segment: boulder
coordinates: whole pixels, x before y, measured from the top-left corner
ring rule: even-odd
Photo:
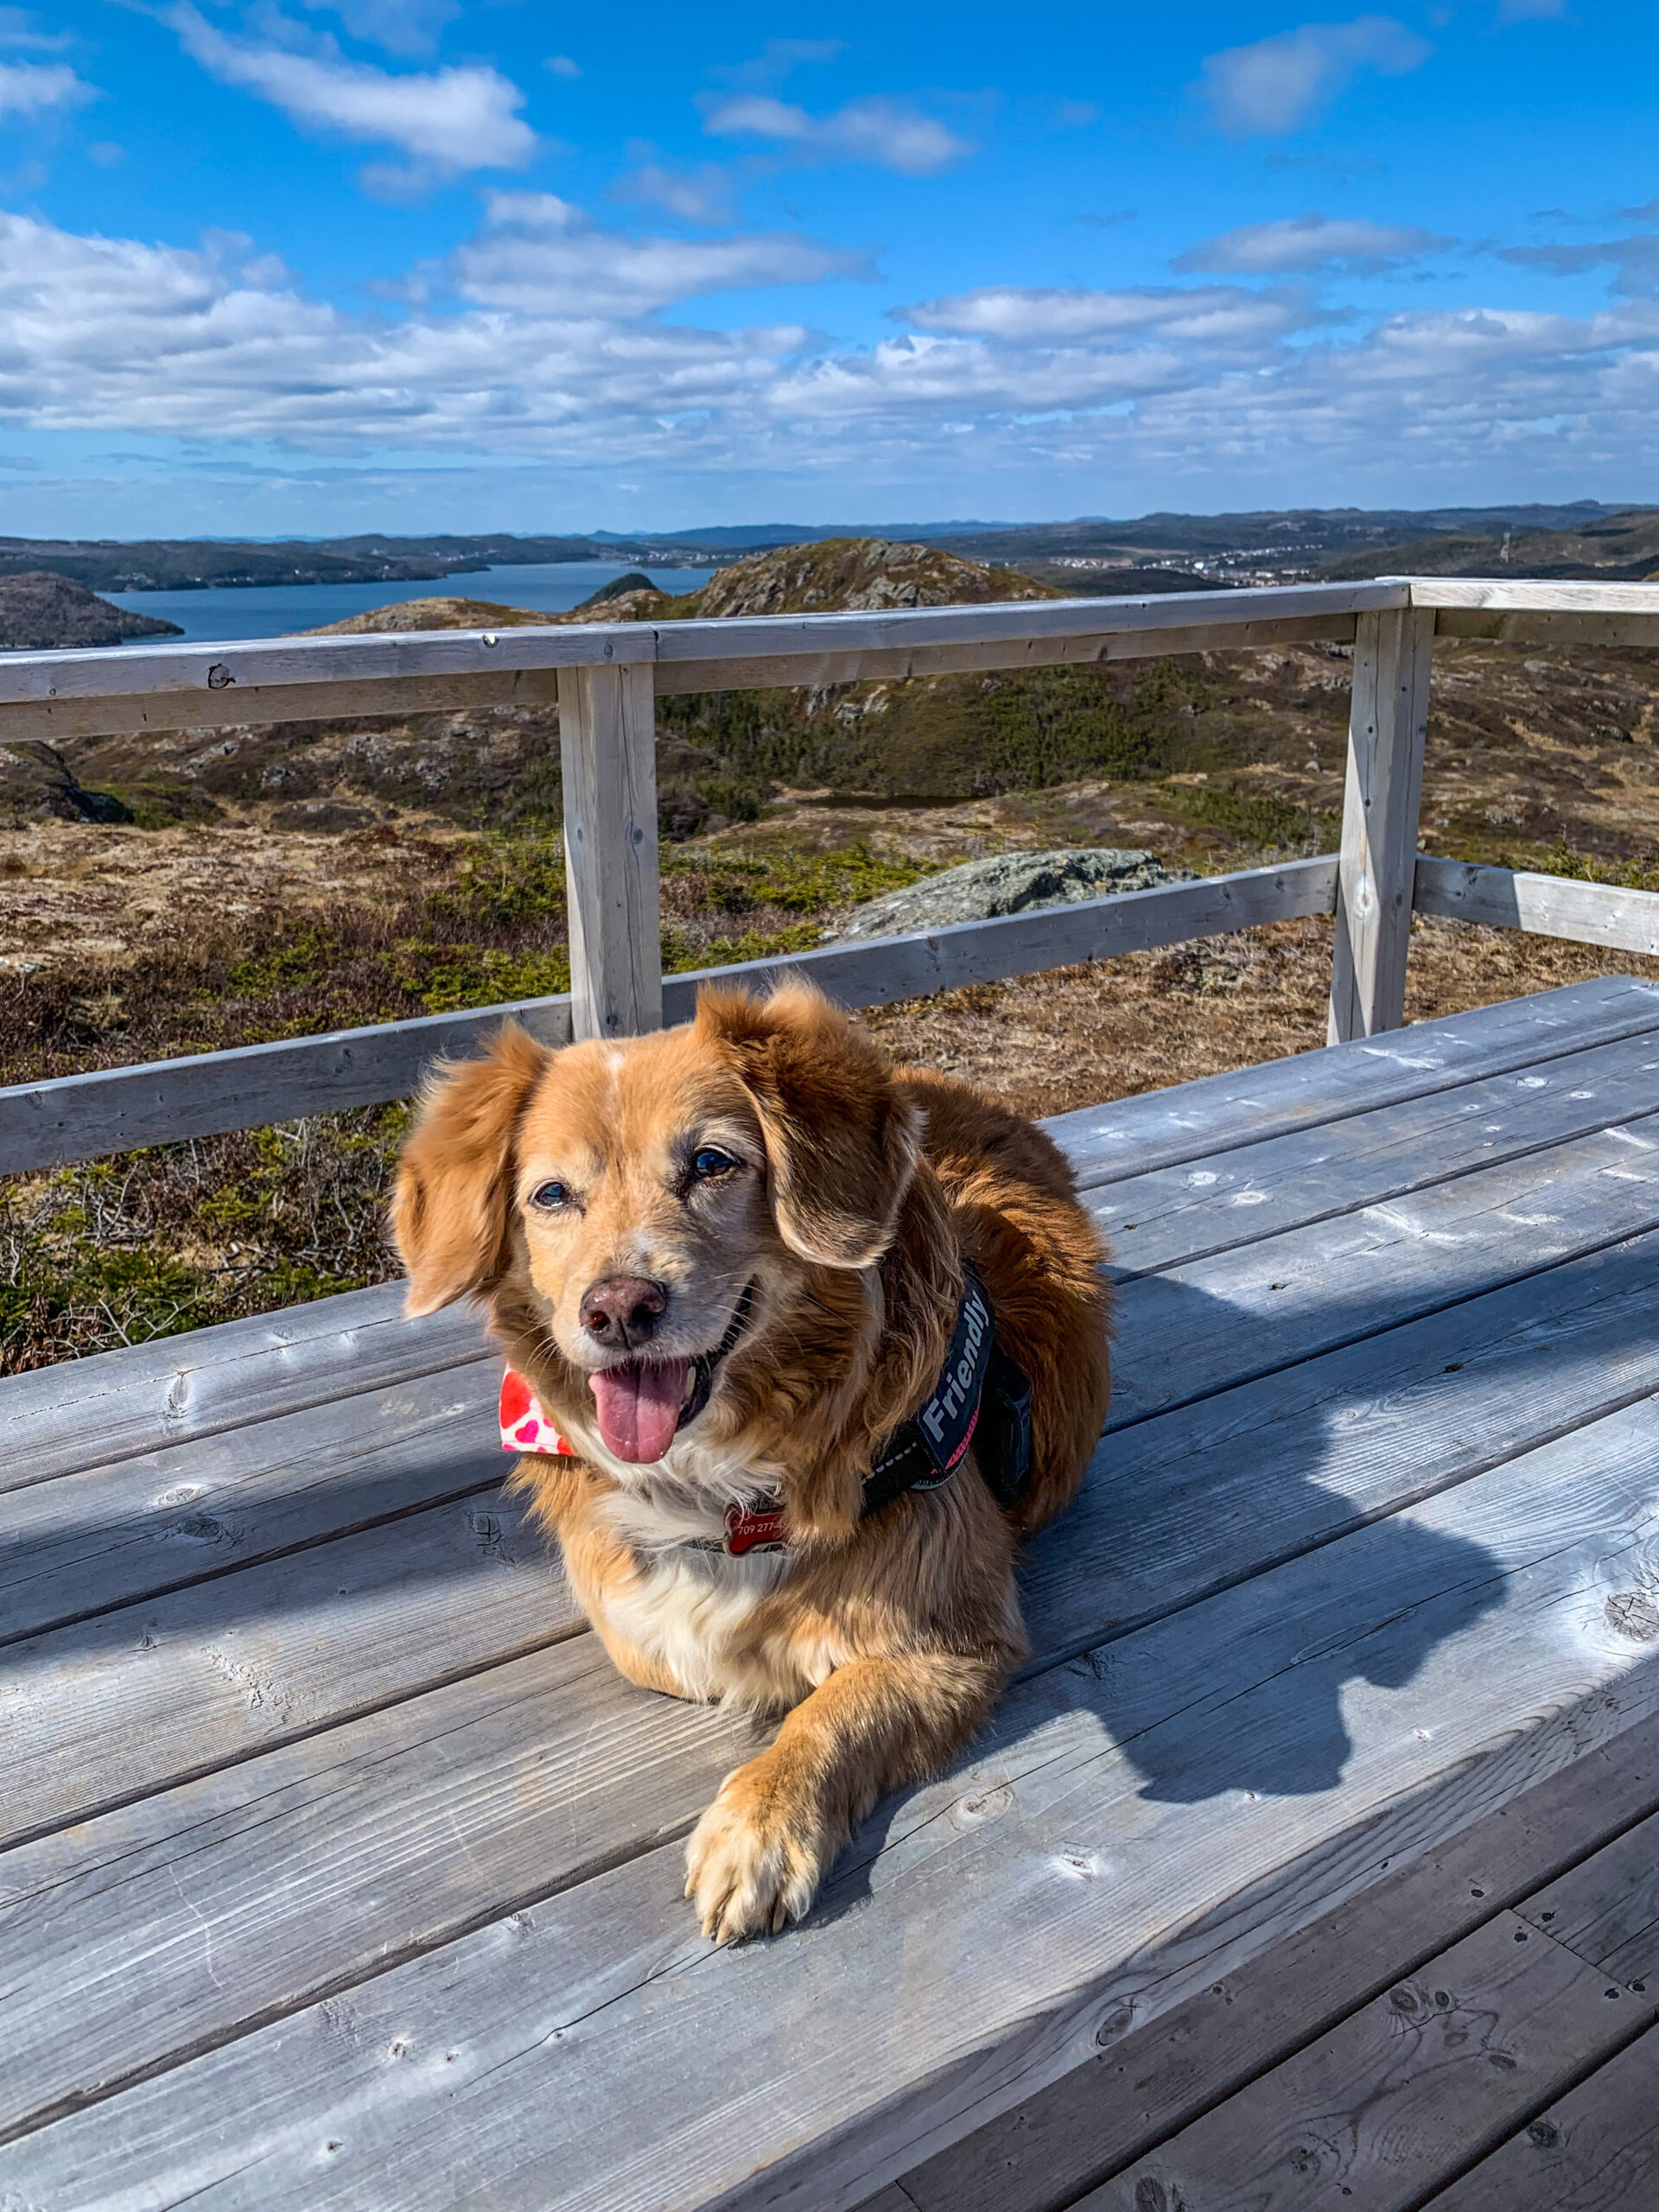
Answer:
[[[86,791],[79,785],[67,763],[55,748],[43,741],[18,740],[0,743],[0,826],[14,826],[22,821],[48,819],[100,822],[130,822],[130,810],[112,795]]]
[[[1192,870],[1170,870],[1148,851],[1131,849],[1065,849],[1043,852],[1016,852],[994,855],[961,866],[859,906],[839,929],[825,933],[839,941],[904,934],[1129,892],[1191,878]]]

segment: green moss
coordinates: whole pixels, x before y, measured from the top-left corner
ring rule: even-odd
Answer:
[[[764,904],[794,912],[819,914],[839,906],[858,903],[912,883],[933,870],[924,861],[880,856],[862,841],[822,854],[728,849],[714,853],[683,854],[669,849],[663,855],[663,872],[696,879],[709,905],[731,913],[741,913]]]
[[[1268,849],[1334,849],[1340,828],[1340,817],[1333,812],[1311,810],[1275,793],[1243,791],[1232,784],[1194,785],[1163,783],[1155,786],[1149,796],[1158,808],[1192,825],[1217,829],[1244,846]]]

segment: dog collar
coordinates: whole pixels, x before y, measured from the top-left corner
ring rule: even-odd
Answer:
[[[982,1284],[973,1268],[967,1267],[950,1345],[938,1380],[925,1405],[887,1440],[865,1479],[860,1519],[867,1519],[909,1491],[932,1491],[953,1479],[977,1433],[981,1437],[979,1460],[989,1489],[1005,1508],[1016,1500],[1029,1465],[1031,1391],[1027,1377],[994,1343],[994,1315]],[[579,1451],[550,1421],[525,1377],[509,1367],[502,1381],[499,1433],[503,1448],[512,1452],[579,1457]],[[683,1548],[739,1556],[789,1549],[783,1500],[774,1496],[758,1498],[753,1508],[728,1504],[722,1536],[690,1539]],[[681,1415],[682,1426],[707,1405],[715,1366],[734,1346],[751,1315],[753,1285],[746,1290],[720,1347],[697,1357],[697,1381]]]

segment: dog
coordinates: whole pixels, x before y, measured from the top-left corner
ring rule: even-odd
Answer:
[[[689,1840],[686,1886],[706,1935],[724,1942],[776,1930],[804,1915],[854,1827],[885,1793],[938,1771],[969,1738],[1027,1651],[1014,1579],[1016,1547],[1071,1502],[1103,1427],[1109,1397],[1109,1307],[1101,1243],[1060,1150],[1035,1126],[944,1074],[892,1067],[880,1049],[815,988],[790,980],[767,999],[705,986],[690,1025],[635,1038],[548,1049],[509,1023],[481,1059],[445,1066],[425,1090],[398,1166],[390,1219],[416,1316],[471,1294],[486,1302],[518,1394],[505,1436],[543,1440],[514,1472],[560,1546],[576,1597],[621,1673],[644,1689],[784,1716],[770,1746],[729,1774]]]

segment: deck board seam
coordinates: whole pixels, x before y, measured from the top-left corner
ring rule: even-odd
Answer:
[[[492,1654],[488,1659],[426,1678],[400,1691],[365,1700],[361,1704],[334,1711],[316,1723],[288,1730],[199,1766],[172,1772],[153,1784],[118,1793],[109,1798],[76,1806],[61,1815],[9,1834],[0,1852],[0,1864],[10,1852],[214,1775],[229,1771],[267,1754],[328,1734],[331,1731],[415,1701],[420,1698],[592,1632],[587,1619],[579,1618],[545,1635],[535,1637]]]
[[[1659,1813],[1659,1790],[1649,1804],[1582,1848],[1554,1863],[1541,1878],[1534,1871],[1508,1889],[1493,1891],[1492,1910],[1449,1942],[1442,1936],[1410,1953],[1384,1975],[1373,1977],[1338,2009],[1327,2012],[1294,2043],[1276,2050],[1248,2077],[1234,2080],[1209,2101],[1185,2112],[1177,2125],[1099,2170],[1084,2185],[1068,2195],[1059,2212],[1067,2212],[1123,2172],[1155,2154],[1189,2129],[1338,2031],[1398,1982],[1421,1973],[1450,1948],[1483,1932],[1508,1914],[1518,1914],[1529,1902],[1605,1851]],[[1659,2021],[1659,2000],[1656,2000],[1615,2049],[1601,2052],[1567,2084],[1555,2084],[1497,2140],[1506,2142],[1600,2067],[1610,2063]],[[1426,2194],[1420,2194],[1401,2212],[1418,2212],[1497,2146],[1489,2141],[1465,2166],[1434,2179]],[[1528,1923],[1531,1940],[1541,1940],[1596,1972],[1599,1965],[1549,1931]]]
[[[1576,2069],[1551,2083],[1548,2092],[1534,2100],[1516,2114],[1506,2118],[1501,2132],[1497,2130],[1423,2190],[1401,2203],[1400,2212],[1425,2212],[1449,2190],[1554,2106],[1618,2058],[1659,2024],[1659,2002],[1650,2001],[1631,2019],[1630,2029]]]
[[[0,1650],[166,1597],[210,1585],[241,1573],[254,1571],[335,1542],[395,1525],[424,1513],[500,1491],[503,1478],[493,1475],[451,1491],[438,1491],[385,1512],[302,1537],[244,1560],[234,1560],[145,1588],[125,1591],[105,1604],[32,1624],[15,1631],[0,1631]]]
[[[1241,1150],[1281,1135],[1305,1134],[1428,1096],[1443,1096],[1531,1066],[1546,1065],[1585,1052],[1649,1035],[1659,1039],[1659,1020],[1646,1020],[1592,1039],[1578,1039],[1557,1050],[1531,1050],[1512,1059],[1458,1075],[1446,1083],[1425,1084],[1423,1090],[1370,1106],[1344,1100],[1331,1113],[1318,1113],[1257,1133],[1225,1139],[1191,1151],[1160,1158],[1157,1168],[1173,1167]],[[1147,1170],[1126,1164],[1121,1168],[1106,1167],[1077,1174],[1077,1188],[1084,1192],[1129,1180]],[[1158,1092],[1132,1094],[1129,1099],[1106,1102],[1096,1111],[1109,1112],[1113,1105],[1128,1104]],[[1232,1072],[1246,1077],[1251,1071],[1247,1067]],[[1281,1064],[1270,1061],[1260,1065],[1268,1066]]]
[[[1637,1224],[1622,1226],[1616,1233],[1578,1247],[1562,1257],[1475,1287],[1405,1313],[1384,1328],[1362,1328],[1287,1360],[1230,1376],[1226,1381],[1193,1393],[1191,1396],[1171,1399],[1108,1427],[1102,1438],[1123,1436],[1151,1421],[1276,1375],[1292,1373],[1298,1368],[1361,1343],[1379,1340],[1395,1330],[1452,1311],[1497,1291],[1543,1277],[1559,1267],[1608,1250],[1659,1229],[1659,1214]],[[1157,1279],[1150,1269],[1145,1275],[1128,1281]]]
[[[506,1901],[493,1900],[487,1907],[429,1938],[417,1938],[384,1951],[367,1965],[308,1988],[304,1994],[261,2007],[231,2024],[118,2075],[112,2073],[85,2092],[66,2095],[0,2126],[0,2148],[22,2139],[73,2114],[86,2112],[288,2018],[371,1984],[421,1956],[442,1950],[489,1926],[553,1900],[689,1834],[699,1815],[692,1813],[644,1838],[635,1837],[613,1852],[598,1853],[550,1883],[539,1885]]]
[[[1301,1231],[1414,1194],[1440,1189],[1497,1166],[1510,1166],[1562,1146],[1606,1135],[1625,1127],[1630,1120],[1654,1120],[1652,1114],[1614,1118],[1521,1144],[1512,1150],[1499,1150],[1441,1173],[1428,1173],[1416,1179],[1373,1190],[1359,1199],[1297,1217],[1291,1224],[1178,1254],[1166,1260],[1119,1270],[1106,1263],[1107,1278],[1119,1288],[1141,1280],[1148,1280],[1184,1267],[1248,1249],[1251,1244],[1269,1243],[1274,1236]]]
[[[349,1381],[343,1388],[329,1389],[316,1396],[305,1395],[275,1410],[268,1408],[242,1419],[228,1419],[194,1427],[176,1439],[151,1437],[126,1449],[117,1449],[78,1466],[51,1469],[8,1486],[3,1496],[19,1497],[54,1481],[89,1475],[167,1450],[176,1449],[347,1400],[356,1395],[360,1385]],[[402,1370],[394,1376],[370,1386],[372,1389],[398,1389],[453,1371],[490,1365],[500,1357],[491,1351],[436,1360],[429,1365]],[[175,1339],[149,1339],[152,1342],[176,1341],[182,1346],[202,1332],[191,1331]],[[306,1310],[302,1306],[276,1309],[276,1316]],[[61,1365],[72,1370],[79,1362],[64,1362]],[[251,1365],[257,1356],[249,1355]]]

